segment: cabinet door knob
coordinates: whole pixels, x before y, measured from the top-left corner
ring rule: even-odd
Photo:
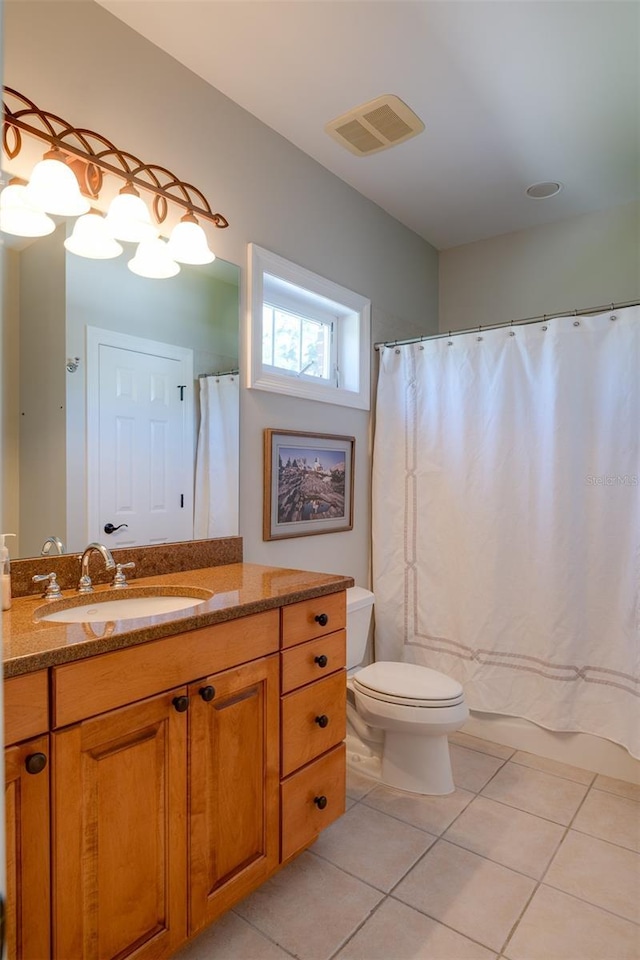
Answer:
[[[200,688],[199,693],[203,701],[208,702],[212,701],[215,696],[215,688],[211,685],[207,685]]]
[[[319,655],[314,658],[314,662],[321,668],[327,667],[328,659],[326,655]]]
[[[315,716],[315,722],[322,728],[326,728],[329,722],[329,718],[325,715]]]
[[[327,805],[327,797],[323,795],[314,797],[314,803],[320,810],[324,810]]]
[[[43,771],[47,764],[47,758],[45,754],[41,753],[35,753],[27,756],[25,763],[25,768],[29,774],[37,774]]]
[[[189,698],[186,696],[177,696],[173,698],[172,703],[176,711],[181,713],[187,711],[189,704]]]
[[[321,613],[314,618],[317,623],[322,627],[326,626],[329,621],[329,616],[325,613]]]

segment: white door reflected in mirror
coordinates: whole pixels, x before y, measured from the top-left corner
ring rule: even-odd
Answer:
[[[99,540],[110,524],[117,529],[110,535],[111,545],[120,547],[185,540],[193,538],[193,477],[194,473],[192,391],[186,389],[193,381],[193,351],[102,329],[87,327],[88,401],[87,405],[88,443],[88,540]]]

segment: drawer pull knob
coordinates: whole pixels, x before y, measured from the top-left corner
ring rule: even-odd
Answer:
[[[325,715],[315,716],[315,722],[322,728],[326,728],[329,722],[329,718]]]
[[[204,702],[210,702],[214,699],[215,695],[215,689],[212,685],[208,685],[201,688],[200,687],[199,694]]]
[[[325,613],[321,613],[314,618],[317,623],[322,627],[326,626],[329,621],[329,616]]]
[[[319,655],[314,658],[314,662],[321,668],[327,667],[328,659],[326,655]]]
[[[26,771],[30,774],[37,774],[43,771],[47,764],[47,758],[45,754],[41,753],[35,753],[28,756],[25,761],[25,765]]]
[[[187,711],[189,704],[189,698],[186,696],[177,696],[173,698],[172,703],[176,711],[180,713]]]
[[[322,795],[314,797],[314,803],[320,810],[324,810],[327,805],[327,800],[326,796]]]

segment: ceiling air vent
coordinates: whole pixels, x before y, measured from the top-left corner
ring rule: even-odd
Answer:
[[[327,123],[325,127],[326,132],[351,152],[359,156],[369,155],[399,144],[424,131],[424,125],[414,112],[400,99],[394,95],[384,95],[358,107]]]

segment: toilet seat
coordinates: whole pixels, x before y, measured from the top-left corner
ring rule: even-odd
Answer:
[[[362,693],[376,700],[389,703],[424,708],[438,708],[454,706],[463,702],[463,690],[461,685],[453,678],[427,667],[407,663],[379,661],[363,668],[352,678],[354,687]]]

